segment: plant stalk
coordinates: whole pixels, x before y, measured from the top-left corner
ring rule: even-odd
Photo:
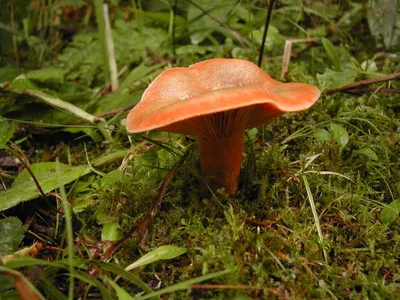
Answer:
[[[269,26],[270,21],[272,14],[273,7],[275,0],[269,0],[268,12],[267,15],[265,23],[262,41],[259,55],[258,66],[261,67],[265,43]]]

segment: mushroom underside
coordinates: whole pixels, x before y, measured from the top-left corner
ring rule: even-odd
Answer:
[[[243,135],[243,132],[247,129],[257,127],[269,123],[285,112],[283,112],[271,105],[261,104],[215,113],[202,115],[187,119],[159,128],[161,130],[188,135],[190,135],[208,140],[216,140],[228,139],[239,134]]]
[[[200,155],[200,163],[203,175],[209,184],[213,187],[223,187],[230,194],[236,193],[240,172],[244,142],[244,133],[245,129],[265,124],[270,122],[283,113],[283,112],[264,105],[254,105],[248,107],[195,117],[172,124],[161,129],[166,131],[191,135],[197,137]]]

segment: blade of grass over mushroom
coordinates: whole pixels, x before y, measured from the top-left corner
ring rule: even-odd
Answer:
[[[230,268],[225,270],[205,275],[195,278],[179,283],[170,286],[144,296],[142,296],[135,299],[140,300],[150,299],[151,298],[160,296],[164,294],[171,293],[176,291],[190,289],[191,285],[222,276],[233,272],[236,271],[236,268]]]

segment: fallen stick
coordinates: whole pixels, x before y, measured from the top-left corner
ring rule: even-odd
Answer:
[[[292,55],[291,50],[292,52],[292,45],[298,43],[314,43],[319,42],[320,38],[302,38],[300,39],[296,39],[286,40],[285,42],[284,53],[282,63],[282,68],[281,77],[279,78],[283,79],[285,78],[288,72],[289,65]]]
[[[396,73],[395,73],[370,79],[364,80],[359,81],[348,84],[339,88],[335,88],[326,90],[324,93],[329,94],[337,92],[346,92],[353,89],[376,83],[389,81],[392,80],[396,80],[400,79],[400,72]]]
[[[400,94],[400,89],[396,89],[382,88],[383,89],[375,88],[356,88],[358,89],[353,89],[345,91],[342,91],[346,93],[357,94],[362,94],[366,92],[377,92],[389,94]]]

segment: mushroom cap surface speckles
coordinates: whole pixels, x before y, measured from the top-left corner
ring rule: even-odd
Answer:
[[[232,59],[216,58],[197,63],[186,68],[173,68],[163,72],[150,84],[143,94],[141,101],[129,112],[127,119],[127,132],[141,132],[154,129],[163,129],[178,133],[180,128],[179,121],[188,121],[193,118],[243,108],[250,108],[249,117],[240,122],[247,123],[239,128],[251,128],[268,122],[284,112],[292,112],[307,109],[319,98],[320,92],[316,87],[305,83],[283,83],[276,81],[252,62],[239,59]],[[192,133],[186,131],[181,133],[196,135],[196,131]]]

